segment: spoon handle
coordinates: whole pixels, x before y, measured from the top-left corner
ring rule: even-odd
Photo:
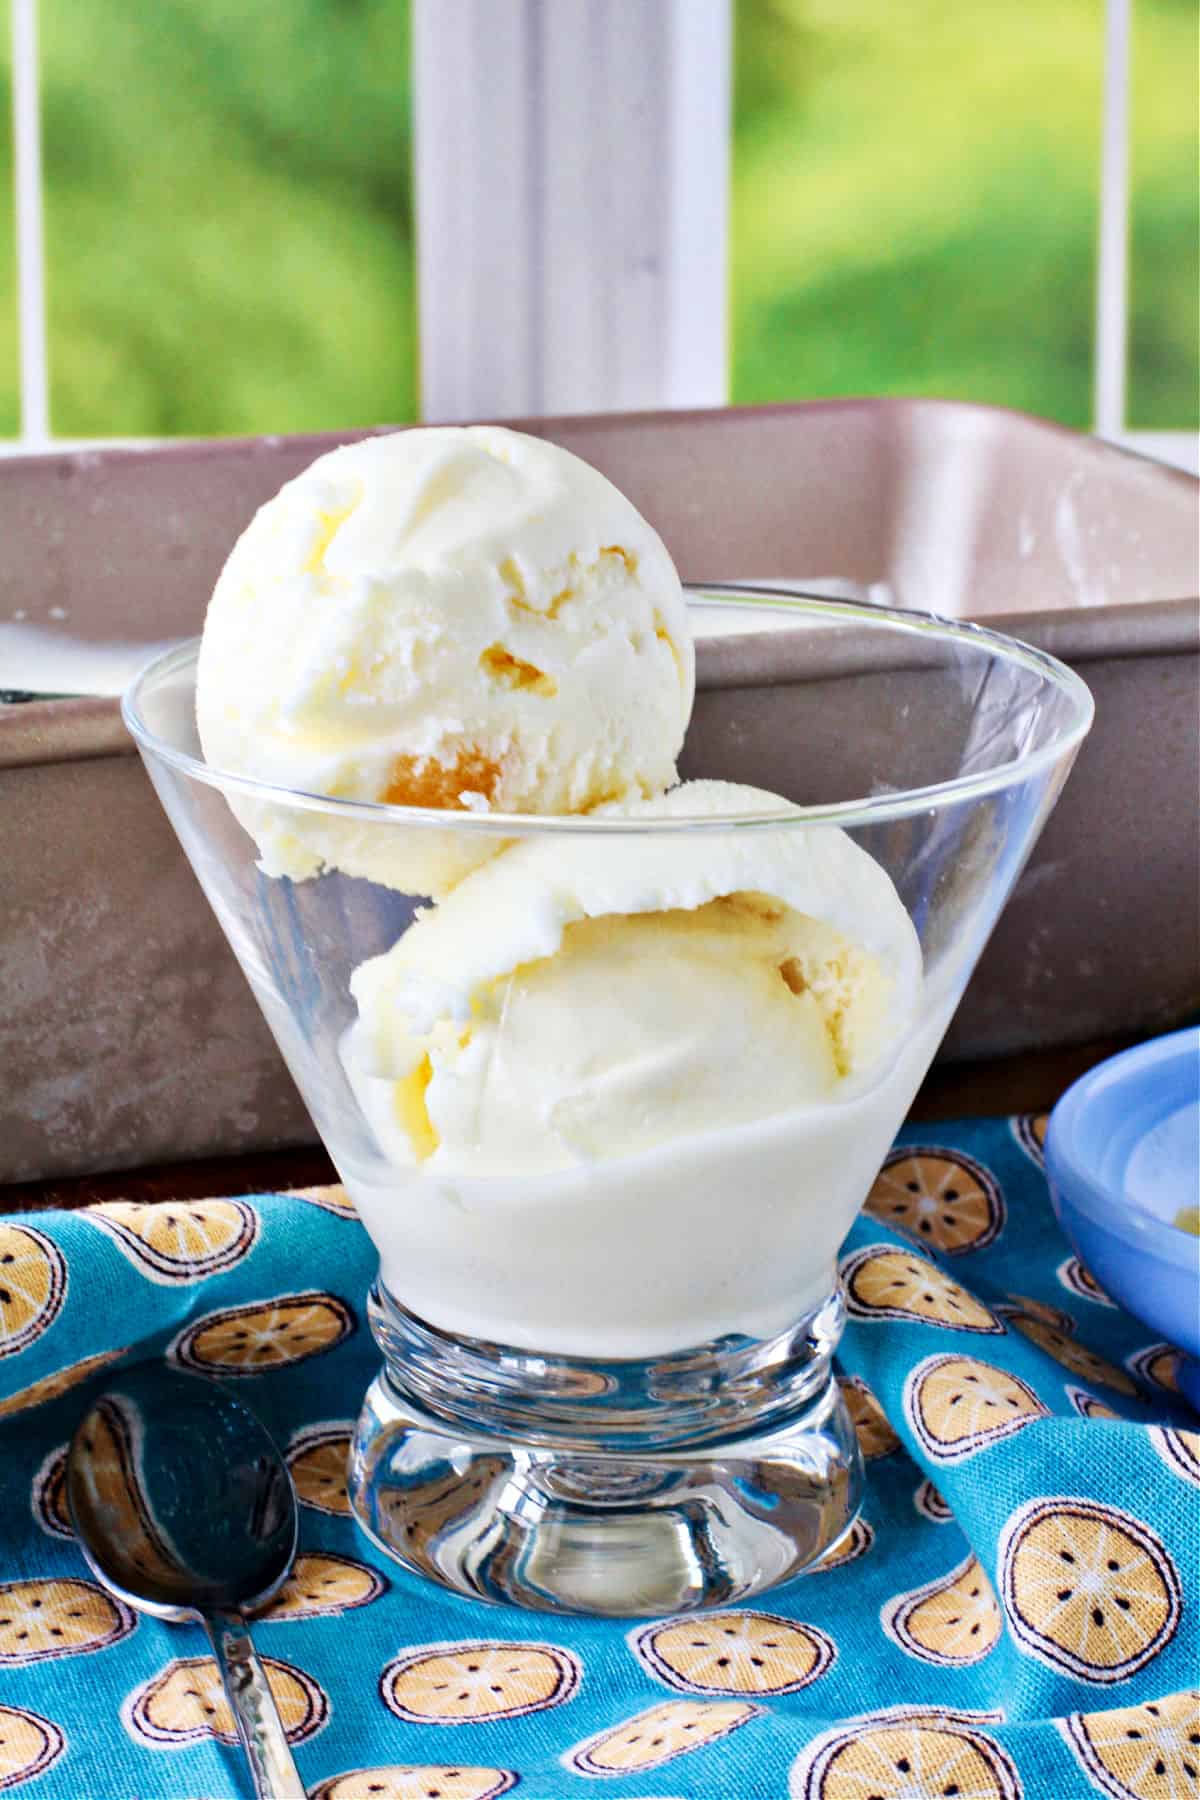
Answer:
[[[306,1790],[296,1768],[276,1705],[242,1616],[235,1612],[212,1612],[203,1617],[253,1779],[256,1800],[306,1800]]]

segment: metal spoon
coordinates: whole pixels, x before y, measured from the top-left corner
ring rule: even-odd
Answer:
[[[67,1457],[66,1485],[69,1508],[85,1557],[100,1580],[128,1603],[156,1617],[175,1621],[198,1617],[207,1631],[260,1800],[304,1800],[305,1793],[263,1670],[251,1643],[244,1614],[267,1602],[285,1581],[295,1556],[298,1512],[289,1473],[278,1449],[256,1418],[215,1382],[146,1363],[119,1374],[89,1408],[76,1429]]]

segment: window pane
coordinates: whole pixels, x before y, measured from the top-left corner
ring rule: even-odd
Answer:
[[[13,177],[11,115],[11,24],[8,0],[0,0],[0,98],[3,104],[3,119],[0,123],[0,438],[15,435],[19,426],[19,407],[17,317],[15,274]]]
[[[937,394],[1022,407],[1081,426],[1090,421],[1103,26],[1100,0],[915,0],[889,7],[872,0],[737,0],[733,217],[733,393],[742,402],[873,392]]]
[[[275,432],[409,419],[415,411],[415,336],[410,181],[408,14],[407,0],[286,0],[251,7],[245,0],[40,0],[53,427],[65,435]]]
[[[1198,226],[1196,173],[1198,153],[1196,58],[1197,12],[1195,0],[1137,0],[1133,14],[1133,93],[1132,106],[1130,332],[1127,422],[1134,429],[1194,429],[1200,416],[1200,349],[1197,337],[1197,303],[1200,292],[1200,230]]]

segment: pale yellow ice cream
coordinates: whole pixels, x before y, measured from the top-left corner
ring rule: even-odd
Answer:
[[[755,826],[639,837],[527,837],[479,870],[410,928],[390,952],[360,967],[351,981],[360,1016],[346,1050],[352,1078],[387,1155],[435,1175],[537,1173],[642,1152],[675,1139],[832,1103],[864,1090],[897,1051],[920,985],[920,954],[913,928],[884,870],[839,830]],[[796,811],[772,794],[717,782],[695,782],[619,812],[634,821]]]
[[[320,458],[259,511],[230,554],[209,606],[197,676],[197,719],[204,755],[213,766],[279,786],[340,798],[474,812],[585,813],[604,803],[657,794],[671,784],[694,696],[694,660],[680,580],[661,540],[627,499],[592,467],[550,443],[496,427],[414,429],[345,446]],[[386,829],[237,795],[234,809],[256,840],[265,872],[301,880],[329,867],[420,894],[440,894],[504,842],[500,835]]]

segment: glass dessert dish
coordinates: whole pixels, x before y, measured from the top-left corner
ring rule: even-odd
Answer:
[[[195,724],[195,642],[153,662],[126,694],[125,716],[159,794],[381,1259],[368,1310],[384,1366],[366,1396],[351,1456],[351,1499],[361,1526],[406,1567],[479,1599],[618,1615],[676,1612],[739,1600],[800,1572],[850,1530],[861,1500],[862,1463],[832,1371],[842,1320],[836,1253],[930,1063],[986,938],[1048,816],[1092,717],[1087,688],[1052,658],[978,628],[869,606],[708,587],[687,594],[699,654],[721,642],[697,698],[683,757],[684,785],[653,805],[545,818],[403,807],[305,794],[224,773],[202,761]],[[255,841],[317,846],[326,872],[301,881],[263,873]],[[764,690],[739,677],[738,642],[779,630],[781,682]],[[448,862],[456,882],[430,906]]]

